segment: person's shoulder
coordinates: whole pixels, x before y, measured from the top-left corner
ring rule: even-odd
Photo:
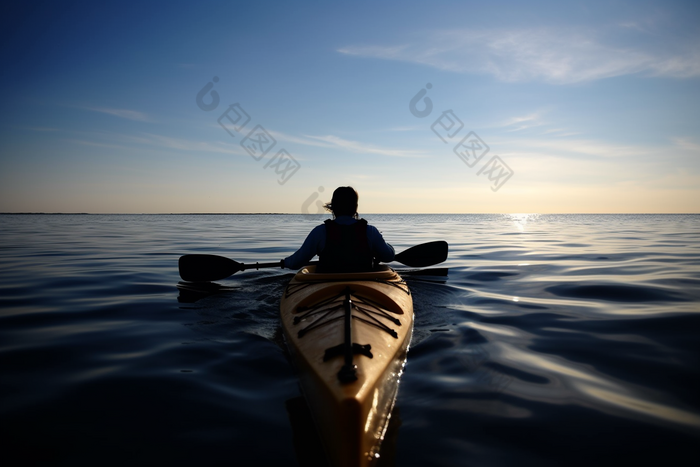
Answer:
[[[373,234],[380,234],[379,230],[374,226],[370,224],[367,224],[367,232]]]
[[[306,240],[307,242],[316,243],[320,242],[326,235],[326,231],[325,226],[322,224],[314,227],[309,233]]]

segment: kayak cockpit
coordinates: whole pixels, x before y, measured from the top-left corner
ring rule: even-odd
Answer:
[[[317,265],[311,265],[303,268],[299,271],[295,277],[297,281],[307,282],[320,281],[324,282],[335,281],[387,280],[394,278],[398,274],[387,265],[380,265],[374,271],[345,273],[325,273],[317,272]]]

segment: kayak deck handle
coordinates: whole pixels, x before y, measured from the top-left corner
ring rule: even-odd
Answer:
[[[351,292],[348,286],[345,291],[345,298],[343,303],[344,313],[344,341],[342,345],[345,363],[341,368],[338,374],[338,377],[341,383],[349,383],[357,380],[357,366],[353,363],[354,355],[352,337],[352,309],[353,305],[351,297]]]

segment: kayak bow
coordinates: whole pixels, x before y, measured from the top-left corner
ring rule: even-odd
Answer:
[[[379,450],[394,404],[413,329],[413,304],[410,292],[404,280],[393,270],[385,266],[376,272],[323,274],[315,272],[315,266],[308,266],[297,273],[286,288],[280,307],[282,324],[287,344],[298,372],[302,390],[312,413],[330,463],[336,467],[351,467],[366,466],[379,456]]]

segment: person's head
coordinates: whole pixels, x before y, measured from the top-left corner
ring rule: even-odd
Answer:
[[[351,187],[347,186],[348,187],[339,187],[334,192],[331,202],[324,205],[326,209],[333,212],[334,217],[343,216],[350,216],[357,217],[357,212],[359,196],[357,192]]]

